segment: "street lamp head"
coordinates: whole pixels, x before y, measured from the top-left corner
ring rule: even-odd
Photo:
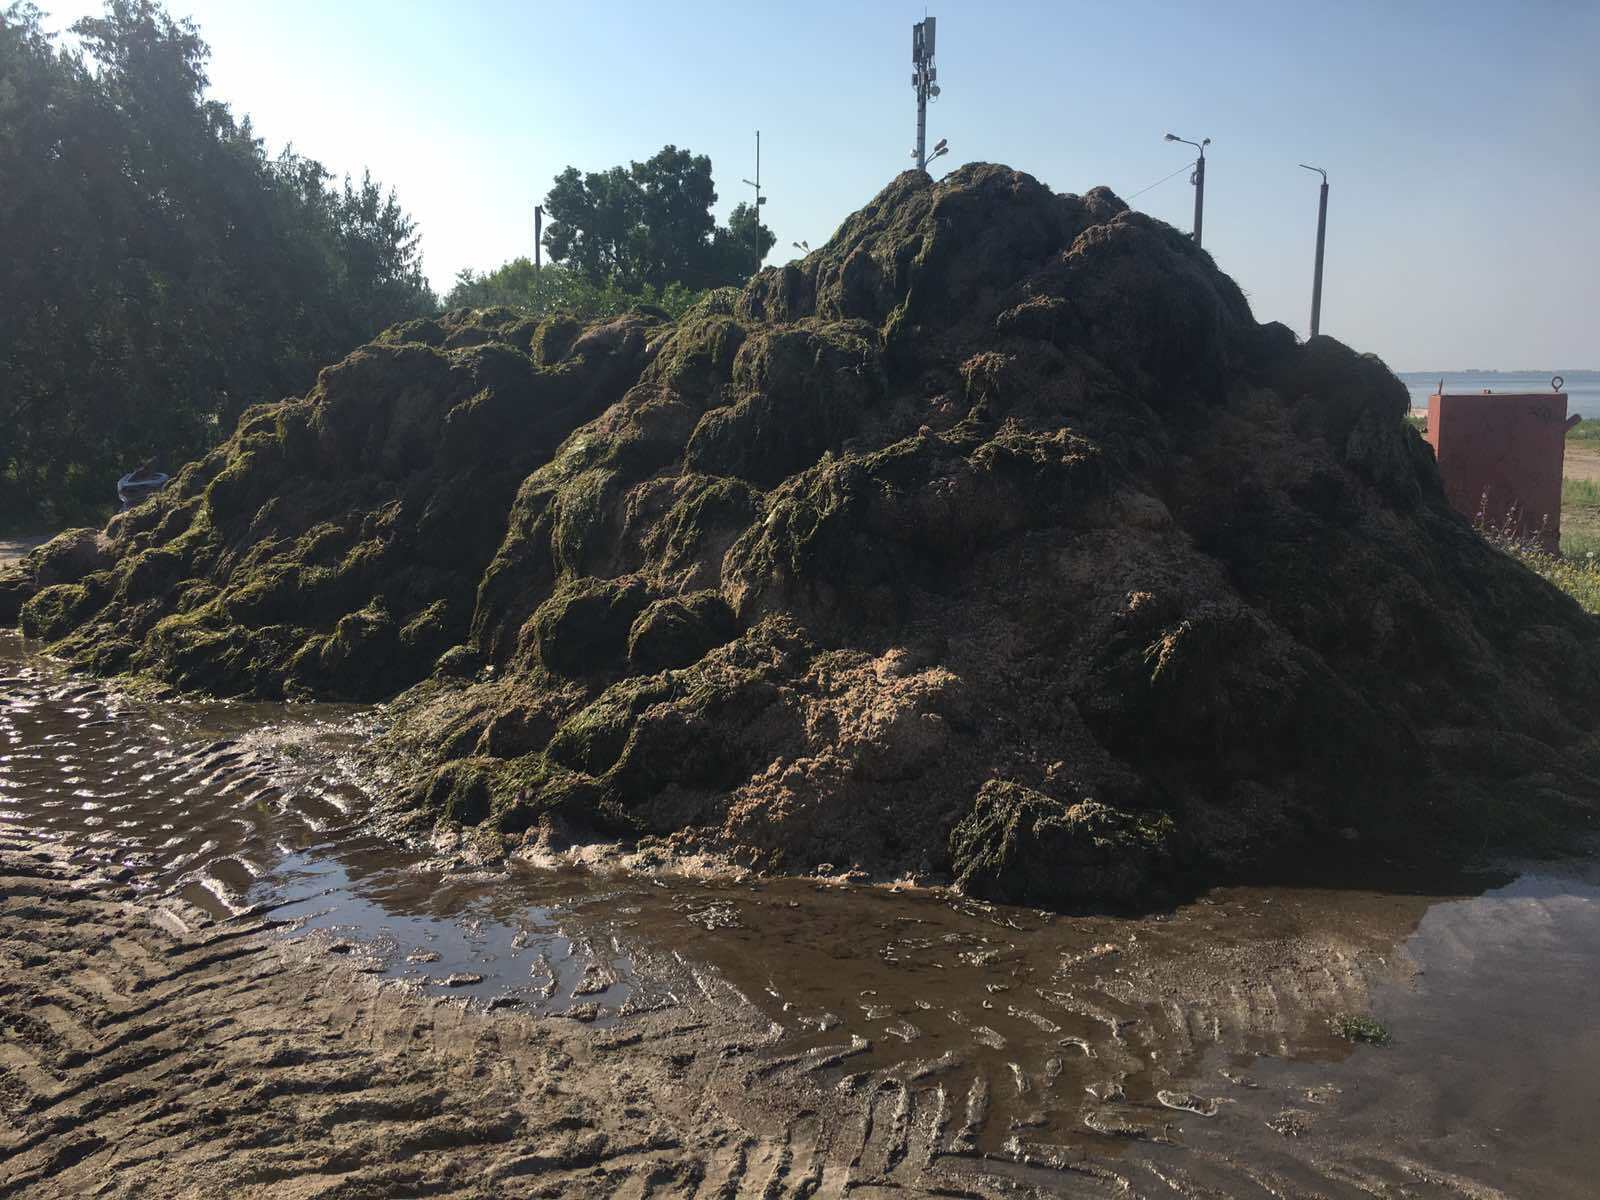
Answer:
[[[1164,135],[1164,141],[1171,142],[1176,142],[1180,140],[1177,136],[1169,132]]]
[[[1203,139],[1201,143],[1202,147],[1207,146],[1212,143],[1210,142],[1213,140],[1208,137]]]
[[[1323,182],[1327,183],[1327,172],[1321,168],[1302,163],[1298,165],[1305,169],[1319,173],[1322,177]]]

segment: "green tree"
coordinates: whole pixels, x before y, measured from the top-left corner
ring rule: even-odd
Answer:
[[[205,95],[207,50],[192,22],[174,20],[154,0],[110,0],[103,15],[74,25],[78,48],[58,47],[42,30],[39,10],[18,2],[0,13],[0,283],[0,522],[87,516],[106,504],[115,475],[146,456],[175,466],[204,449],[251,403],[305,390],[318,369],[393,322],[436,307],[421,270],[415,229],[394,197],[369,178],[336,186],[321,165],[288,151],[271,160],[248,123]]]
[[[542,242],[552,258],[566,263],[596,286],[615,278],[631,279],[636,272],[631,243],[637,225],[639,207],[631,175],[619,166],[605,172],[584,174],[571,165],[557,177],[543,204],[549,219]]]
[[[639,201],[639,216],[633,246],[638,282],[659,290],[674,281],[696,289],[722,281],[708,277],[713,261],[708,252],[716,225],[711,209],[717,200],[710,159],[669,145],[643,163],[632,164],[631,175]]]
[[[597,287],[614,286],[633,293],[649,287],[659,294],[674,283],[692,291],[741,282],[754,271],[776,238],[758,222],[752,205],[737,205],[727,227],[718,227],[711,210],[717,200],[710,158],[669,145],[647,160],[588,174],[570,166],[557,177],[543,204],[550,219],[542,241],[550,256]]]
[[[704,295],[675,282],[658,291],[647,284],[632,292],[613,283],[595,284],[578,272],[550,263],[537,271],[529,258],[519,257],[488,273],[478,274],[467,268],[459,272],[454,286],[445,299],[446,308],[508,306],[538,317],[562,311],[587,320],[616,315],[642,305],[659,308],[675,318]]]
[[[741,202],[731,212],[726,227],[718,228],[715,238],[725,274],[733,278],[741,278],[757,271],[761,263],[776,242],[776,236],[767,226],[760,222],[758,209],[752,204]]]

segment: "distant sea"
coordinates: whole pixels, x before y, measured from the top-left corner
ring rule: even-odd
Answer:
[[[1441,377],[1446,393],[1479,393],[1485,390],[1512,393],[1524,392],[1547,393],[1551,391],[1551,377],[1558,374],[1564,377],[1564,390],[1568,397],[1568,415],[1577,414],[1589,418],[1600,418],[1600,370],[1544,371],[1515,371],[1470,370],[1396,373],[1409,389],[1413,408],[1426,408],[1429,396],[1438,390]]]

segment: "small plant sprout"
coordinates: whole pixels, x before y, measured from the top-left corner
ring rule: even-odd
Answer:
[[[1335,1035],[1346,1040],[1380,1046],[1389,1044],[1391,1037],[1387,1029],[1372,1016],[1358,1014],[1341,1014],[1329,1020],[1329,1026]]]

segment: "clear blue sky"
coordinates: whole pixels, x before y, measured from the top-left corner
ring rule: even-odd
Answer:
[[[1600,367],[1600,1],[1405,0],[1400,3],[938,3],[925,9],[939,19],[938,64],[944,97],[930,108],[930,142],[947,136],[954,151],[937,168],[980,159],[1011,164],[1066,192],[1106,183],[1125,197],[1180,166],[1188,148],[1163,143],[1162,132],[1209,138],[1205,246],[1250,295],[1257,317],[1307,330],[1318,180],[1295,163],[1325,166],[1332,179],[1323,329],[1399,369]],[[531,207],[568,163],[592,170],[647,156],[669,141],[712,156],[723,214],[747,194],[760,127],[766,220],[780,238],[771,261],[793,256],[792,241],[819,243],[909,161],[915,133],[909,34],[924,5],[896,3],[591,3],[168,0],[174,14],[193,16],[212,49],[212,88],[276,147],[287,141],[339,172],[372,168],[420,222],[428,273],[442,292],[460,267],[488,268],[531,249]],[[1134,200],[1135,206],[1189,229],[1193,192],[1183,173]],[[57,28],[100,5],[40,0]]]

